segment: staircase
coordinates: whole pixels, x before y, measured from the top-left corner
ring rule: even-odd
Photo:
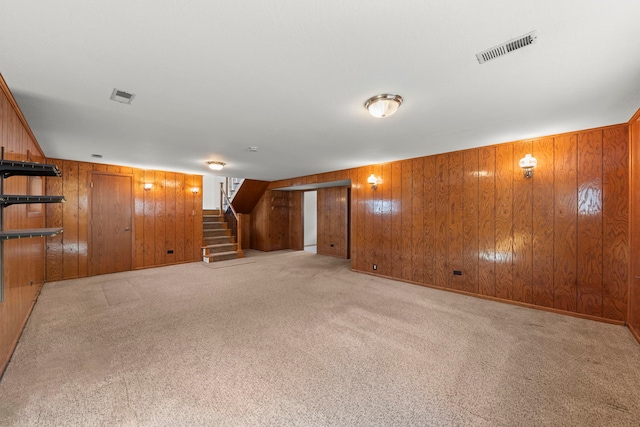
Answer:
[[[237,245],[229,230],[225,221],[219,210],[203,210],[203,235],[204,245],[200,248],[202,249],[203,261],[208,263],[225,260],[238,258]]]

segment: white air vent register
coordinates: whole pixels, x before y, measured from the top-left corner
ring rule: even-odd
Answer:
[[[498,58],[519,49],[530,45],[536,42],[537,38],[537,31],[532,31],[532,32],[517,38],[511,40],[476,54],[479,63],[482,64],[490,60]]]

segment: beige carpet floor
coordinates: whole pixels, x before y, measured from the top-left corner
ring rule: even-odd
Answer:
[[[0,386],[0,425],[5,426],[544,426],[640,426],[640,348],[626,328],[488,301],[351,272],[347,261],[304,252],[285,251],[266,254],[251,252],[247,258],[212,264],[195,263],[46,284]]]

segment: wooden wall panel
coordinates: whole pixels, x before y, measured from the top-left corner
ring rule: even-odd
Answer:
[[[603,250],[603,317],[621,321],[625,320],[628,301],[629,249],[628,233],[629,229],[629,169],[628,130],[622,127],[603,130]]]
[[[475,293],[479,293],[479,183],[479,149],[463,151],[463,158],[464,169],[463,178],[463,218],[462,222],[463,234],[463,263],[462,267],[463,277],[463,283],[462,290]]]
[[[554,282],[554,308],[565,311],[577,312],[577,297],[578,265],[577,261],[578,243],[577,155],[577,134],[556,136],[554,143]]]
[[[328,188],[322,188],[317,190],[318,223],[317,225],[318,231],[317,250],[317,254],[328,255],[343,258],[348,258],[347,245],[347,226],[348,222],[347,211],[347,187],[330,187]]]
[[[435,247],[434,249],[436,228],[435,227],[435,213],[438,202],[436,198],[435,189],[436,176],[435,157],[432,156],[424,158],[424,169],[423,173],[424,183],[424,191],[423,202],[424,212],[422,213],[424,237],[423,245],[424,249],[423,265],[424,269],[424,277],[421,283],[433,284],[435,276]]]
[[[629,148],[628,125],[619,125],[594,130],[575,132],[528,141],[521,141],[415,159],[361,167],[354,170],[315,175],[270,183],[271,188],[313,182],[328,182],[345,175],[352,178],[351,225],[352,247],[352,269],[430,286],[440,287],[541,308],[620,323],[639,315],[625,313],[625,307],[638,307],[636,294],[627,292],[630,257],[629,246]],[[277,226],[273,215],[256,208],[252,231],[259,235]],[[525,178],[518,164],[520,158],[530,152],[539,160],[532,179]],[[375,192],[366,179],[372,172],[383,180]],[[272,251],[274,238],[267,233],[262,246]],[[339,205],[328,205],[335,215],[341,215]],[[453,276],[453,270],[462,270],[462,276]],[[267,207],[264,196],[260,203]]]
[[[448,226],[447,234],[448,246],[448,267],[445,273],[448,277],[448,287],[461,291],[464,287],[464,276],[453,274],[453,271],[459,271],[463,273],[463,254],[464,250],[463,231],[464,212],[463,207],[463,184],[464,180],[463,175],[464,169],[463,156],[463,152],[454,152],[449,154],[449,175],[448,208],[447,220]]]
[[[289,222],[290,224],[289,238],[290,238],[289,246],[291,249],[302,250],[304,249],[304,222],[303,213],[304,191],[295,191],[291,193],[291,205]]]
[[[0,304],[0,378],[7,365],[26,321],[45,279],[45,238],[31,238],[4,242],[4,259],[0,261],[4,264],[4,299]],[[0,145],[5,149],[5,159],[42,161],[44,155],[4,80],[0,74]],[[3,209],[5,230],[13,229],[44,228],[47,204],[44,209],[29,211],[25,205],[13,205]],[[4,194],[25,194],[30,183],[29,178],[13,176],[5,180]],[[46,191],[47,179],[39,181]],[[61,249],[62,241],[58,239],[56,249]],[[62,259],[62,253],[58,250],[59,258]],[[63,209],[59,204],[57,209]]]
[[[602,129],[588,132],[583,132],[578,135],[578,257],[577,307],[578,312],[595,316],[602,316],[602,271],[603,250],[602,234],[603,230],[602,221]]]
[[[397,182],[397,189],[391,184],[395,182],[393,179],[391,164],[384,164],[381,168],[380,183],[378,188],[374,194],[381,193],[381,198],[384,202],[382,205],[381,227],[385,229],[393,227],[395,221],[393,208],[394,200],[394,189],[396,192],[400,191],[399,182]],[[382,255],[376,257],[376,263],[378,267],[377,273],[390,276],[394,274],[394,261],[398,254],[392,249],[396,246],[399,246],[399,240],[394,238],[389,239],[384,239],[382,245]]]
[[[47,209],[47,227],[61,226],[65,229],[59,244],[56,237],[47,239],[46,268],[47,280],[58,280],[76,277],[86,277],[91,271],[87,254],[92,250],[89,246],[90,214],[88,207],[88,199],[91,171],[132,175],[134,187],[133,236],[133,268],[143,268],[182,262],[196,261],[200,259],[200,247],[202,243],[202,231],[193,227],[194,218],[198,218],[198,223],[201,230],[202,200],[190,192],[192,186],[202,187],[202,177],[157,171],[146,171],[134,168],[54,159],[47,159],[51,163],[62,165],[63,179],[48,178],[46,182],[47,194],[63,194],[67,200],[62,210],[54,205]],[[145,182],[153,183],[153,188],[146,192],[142,187]],[[174,251],[167,260],[168,250]],[[190,200],[187,209],[185,200]],[[166,223],[170,224],[168,234]]]
[[[631,230],[630,239],[630,281],[628,301],[628,324],[630,329],[640,343],[640,109],[630,123],[630,149],[631,169],[630,226]]]
[[[449,156],[446,154],[435,156],[435,175],[434,179],[435,191],[435,204],[434,221],[435,225],[434,238],[434,276],[432,285],[439,287],[448,287],[450,271],[447,264],[448,256],[448,241],[447,237],[448,221],[449,168]]]
[[[495,296],[502,299],[512,300],[514,295],[512,270],[513,264],[513,181],[514,177],[513,164],[513,144],[504,144],[496,147],[495,174],[495,260]],[[521,174],[520,170],[514,172]]]
[[[553,288],[554,278],[553,274],[554,250],[553,242],[554,238],[554,149],[553,138],[547,138],[533,142],[532,152],[539,165],[536,169],[532,181],[533,188],[532,192],[533,210],[532,227],[532,257],[532,304],[544,307],[553,307]]]
[[[419,283],[424,283],[424,269],[425,265],[424,256],[425,241],[424,222],[424,210],[425,212],[424,199],[425,193],[424,186],[425,182],[424,173],[424,158],[418,158],[412,160],[412,169],[411,180],[412,192],[411,196],[412,200],[412,211],[409,219],[412,221],[410,230],[412,247],[411,250],[411,275],[410,280]]]
[[[491,296],[495,296],[495,288],[496,284],[495,275],[495,232],[496,206],[495,189],[496,185],[495,178],[495,164],[496,158],[495,147],[484,147],[479,150],[479,160],[478,177],[479,175],[478,226],[479,245],[478,252],[478,291],[480,295]]]
[[[513,251],[512,255],[513,271],[513,290],[512,294],[515,301],[532,303],[532,260],[533,254],[532,243],[532,223],[533,219],[532,186],[533,178],[527,179],[519,169],[519,160],[532,151],[530,142],[513,143],[513,190],[512,194],[513,212],[512,226],[513,230]]]
[[[411,160],[406,160],[401,162],[402,168],[401,182],[402,192],[402,197],[400,206],[398,207],[399,213],[398,217],[401,218],[401,248],[401,278],[404,280],[412,280],[412,232],[413,220],[412,216],[413,192],[412,184],[413,164]]]

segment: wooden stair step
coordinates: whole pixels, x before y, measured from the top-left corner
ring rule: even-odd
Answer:
[[[204,240],[204,246],[205,246],[228,243],[236,243],[234,238],[225,234],[225,235],[209,237],[205,237]]]
[[[203,255],[207,255],[216,253],[220,253],[233,251],[237,251],[237,244],[233,243],[227,243],[214,244],[203,246],[202,245]]]
[[[203,222],[203,229],[213,229],[224,228],[228,228],[226,223],[224,222],[216,222],[210,221],[208,222]]]
[[[234,259],[238,258],[238,252],[234,251],[229,251],[227,252],[223,252],[211,254],[203,256],[203,261],[209,263],[217,261],[221,261],[225,260]]]

